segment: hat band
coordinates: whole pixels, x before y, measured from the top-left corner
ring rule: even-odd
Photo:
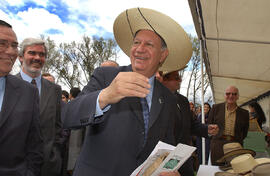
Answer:
[[[133,39],[135,35],[132,29],[128,15],[128,8],[126,11],[126,17],[129,25],[130,31],[133,37]]]
[[[140,13],[141,16],[144,20],[156,34],[158,34],[151,24],[149,22],[142,13],[140,9],[141,8],[137,8],[139,13]],[[128,15],[128,8],[126,11],[126,16],[129,26],[131,32],[133,37],[135,37],[135,34],[132,29]]]
[[[139,8],[137,8],[139,12],[142,17],[147,23],[156,34],[158,34],[156,31],[148,21],[144,16]]]

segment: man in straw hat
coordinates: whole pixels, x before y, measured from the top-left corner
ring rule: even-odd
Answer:
[[[180,68],[185,66],[191,57],[192,51],[191,43],[187,35],[181,27],[171,18],[159,12],[150,9],[140,8],[133,8],[122,12],[116,19],[114,23],[114,35],[117,42],[121,49],[130,57],[131,65],[118,67],[100,67],[95,70],[88,84],[77,98],[67,104],[64,116],[64,127],[73,128],[79,128],[89,125],[89,129],[74,171],[74,176],[86,176],[90,175],[101,176],[123,176],[130,175],[149,155],[159,140],[175,145],[176,137],[175,133],[177,127],[175,121],[177,120],[176,113],[176,102],[171,92],[155,79],[155,74],[158,69],[168,69],[160,66],[166,61],[166,66],[170,66],[174,69]],[[174,64],[174,58],[181,59],[180,63]],[[179,175],[178,171],[165,174]]]
[[[243,141],[247,134],[249,126],[249,115],[248,111],[237,106],[237,101],[239,97],[239,93],[238,89],[234,86],[229,86],[225,91],[225,95],[224,95],[226,102],[214,105],[209,114],[208,121],[209,123],[218,125],[220,130],[218,134],[212,138],[210,146],[211,154],[211,161],[213,165],[220,165],[216,161],[224,155],[223,150],[223,145],[227,143],[233,142],[237,142],[243,145]]]

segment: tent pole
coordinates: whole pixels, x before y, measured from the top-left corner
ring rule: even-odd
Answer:
[[[202,82],[201,87],[201,118],[202,124],[205,124],[205,120],[204,107],[204,80],[203,63],[203,56],[202,52],[203,48],[202,45],[202,41],[200,38],[200,55],[201,71],[201,84]],[[205,165],[205,138],[202,137],[202,164]]]

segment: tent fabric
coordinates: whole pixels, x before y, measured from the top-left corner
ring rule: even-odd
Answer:
[[[270,5],[270,0],[258,0],[260,1],[249,0],[189,0],[189,3],[196,31],[199,39],[203,40],[203,56],[207,72],[210,78],[211,86],[215,103],[219,103],[224,101],[224,93],[226,88],[231,85],[234,85],[239,88],[240,95],[238,103],[240,105],[270,90],[270,13],[269,9]]]

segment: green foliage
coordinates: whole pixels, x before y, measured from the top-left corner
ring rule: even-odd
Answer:
[[[89,80],[92,73],[96,67],[100,65],[103,61],[108,60],[116,60],[118,51],[116,42],[112,39],[103,39],[102,37],[98,38],[96,37],[91,40],[91,38],[87,36],[83,36],[82,41],[78,42],[73,41],[69,43],[62,43],[56,46],[55,42],[48,37],[46,40],[48,45],[48,56],[45,64],[43,70],[45,72],[55,73],[57,81],[64,84],[70,88],[75,87],[80,87],[85,85]]]

